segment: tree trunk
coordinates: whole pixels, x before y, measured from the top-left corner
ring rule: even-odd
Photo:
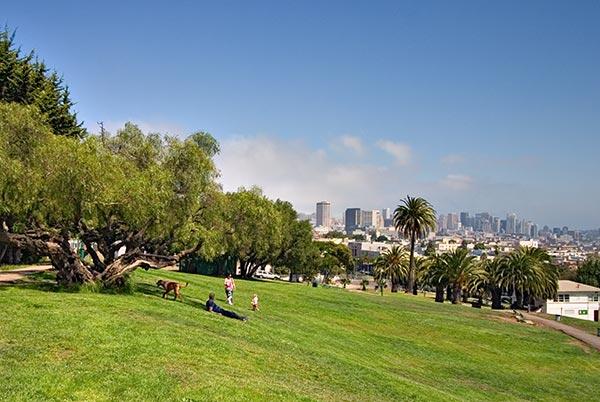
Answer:
[[[456,286],[453,286],[452,295],[452,304],[458,304],[460,297],[461,291],[460,287]]]
[[[413,289],[415,281],[414,274],[414,251],[416,239],[416,234],[414,231],[412,234],[411,232],[411,237],[409,263],[408,283],[406,289],[405,288],[405,293],[409,293]]]
[[[500,288],[496,287],[493,287],[491,291],[492,301],[492,309],[502,309],[501,296],[502,292]]]
[[[435,302],[442,303],[444,302],[444,287],[441,285],[436,285],[435,294]]]
[[[520,290],[515,290],[516,297],[516,301],[513,304],[513,308],[518,309],[523,309],[523,292],[519,291]]]
[[[469,295],[469,293],[467,292],[463,292],[462,295],[462,301],[463,303],[467,303]]]
[[[398,292],[399,284],[397,281],[392,281],[391,284],[391,291],[392,293],[396,293]]]
[[[415,283],[413,284],[412,293],[414,295],[418,295],[418,285],[415,280]]]
[[[452,301],[452,290],[449,284],[447,287],[446,285],[446,300],[448,301]]]

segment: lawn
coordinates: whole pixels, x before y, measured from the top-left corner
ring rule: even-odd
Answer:
[[[225,305],[221,279],[173,272],[152,271],[135,273],[136,291],[128,296],[84,292],[56,292],[52,286],[0,286],[0,301],[3,307],[0,324],[0,400],[145,400],[168,401],[224,400],[337,400],[352,401],[419,400],[599,400],[600,353],[579,347],[566,336],[550,330],[507,322],[488,310],[434,303],[429,299],[402,294],[379,296],[373,293],[351,292],[335,288],[313,288],[305,285],[238,280],[235,311],[251,316],[246,323],[203,311],[202,306],[209,291],[215,290],[218,304]],[[191,284],[183,290],[184,303],[162,299],[153,283],[159,278],[171,278]],[[258,293],[262,304],[260,312],[249,311],[252,293]]]

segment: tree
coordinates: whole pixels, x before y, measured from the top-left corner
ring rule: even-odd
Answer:
[[[431,286],[435,288],[435,302],[444,303],[444,290],[449,284],[448,272],[445,266],[445,261],[442,255],[433,255],[427,258],[427,269],[423,277],[424,284]]]
[[[597,255],[588,257],[581,267],[578,268],[577,272],[576,281],[593,286],[598,287],[600,286],[600,259]]]
[[[405,250],[399,246],[393,246],[392,248],[384,251],[376,260],[375,265],[379,276],[383,276],[391,281],[391,292],[397,292],[400,282],[406,277],[407,271],[407,256]]]
[[[415,274],[414,251],[416,240],[427,236],[428,232],[435,229],[436,223],[436,218],[435,211],[429,202],[420,197],[414,198],[407,195],[406,199],[401,200],[401,204],[394,210],[394,224],[397,231],[410,240],[410,252],[408,276],[408,285],[406,289],[407,293],[413,290],[415,282]]]
[[[236,192],[227,194],[227,205],[226,222],[230,229],[227,238],[227,253],[234,256],[239,260],[241,276],[250,277],[260,268],[264,268],[269,264],[273,265],[280,256],[284,240],[283,230],[282,226],[284,221],[281,210],[276,207],[275,203],[264,196],[259,188],[246,189],[242,188]]]
[[[336,244],[332,242],[314,242],[319,252],[318,265],[319,271],[324,277],[324,282],[327,283],[331,276],[342,274],[352,270],[354,265],[354,264],[350,250],[344,244]]]
[[[545,250],[537,248],[523,247],[510,253],[506,258],[504,266],[505,269],[502,275],[502,282],[505,288],[509,288],[513,289],[516,295],[516,301],[513,308],[523,308],[523,300],[528,299],[530,307],[535,298],[542,299],[553,298],[558,288],[558,269],[551,261],[550,257]]]
[[[102,140],[94,136],[78,139],[65,136],[55,136],[36,107],[0,103],[0,169],[5,173],[0,179],[0,243],[34,251],[40,255],[49,257],[56,270],[58,283],[71,284],[99,281],[108,286],[118,285],[128,273],[139,267],[154,268],[172,264],[188,254],[197,252],[209,256],[217,253],[222,242],[216,229],[222,222],[218,215],[220,199],[216,178],[216,170],[210,157],[193,141],[144,134],[134,125],[128,124],[114,136]],[[71,244],[72,240],[81,240],[92,261],[81,258]]]
[[[443,262],[442,266],[446,271],[446,276],[449,284],[452,290],[452,303],[457,304],[463,291],[467,289],[470,279],[474,276],[479,274],[479,269],[474,256],[470,256],[468,250],[462,248],[458,248],[451,252],[445,253],[442,257]]]
[[[36,106],[41,114],[39,118],[43,120],[54,134],[80,138],[85,135],[85,130],[77,120],[76,113],[72,111],[73,103],[70,98],[69,88],[64,83],[62,78],[55,72],[50,72],[43,62],[39,60],[33,52],[22,56],[20,48],[14,46],[14,33],[10,33],[6,28],[0,32],[0,101],[2,102]]]

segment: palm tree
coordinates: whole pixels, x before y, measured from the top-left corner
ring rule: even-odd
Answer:
[[[449,284],[445,262],[441,255],[433,255],[427,258],[426,270],[422,278],[422,282],[427,285],[431,286],[435,288],[435,302],[444,303],[444,290]]]
[[[545,299],[554,297],[558,287],[558,281],[559,275],[558,270],[545,250],[537,248],[532,248],[524,247],[514,251],[506,258],[505,270],[502,280],[504,287],[514,289],[516,296],[515,308],[523,308],[523,301],[526,296],[530,306],[535,299]]]
[[[376,261],[375,264],[380,276],[382,276],[390,280],[392,288],[392,292],[397,292],[398,287],[402,279],[406,277],[407,270],[406,257],[406,252],[401,246],[392,246],[392,248],[384,251]]]
[[[395,210],[393,218],[396,230],[410,240],[410,254],[408,276],[408,285],[405,292],[414,291],[415,276],[414,253],[415,244],[417,239],[424,238],[430,230],[434,230],[436,225],[436,220],[435,211],[429,202],[423,198],[419,197],[414,198],[407,195],[406,199],[401,200],[401,202]]]
[[[497,255],[493,258],[488,258],[481,262],[481,274],[473,277],[470,285],[472,290],[484,294],[488,294],[491,296],[492,304],[492,309],[502,309],[502,304],[501,299],[503,287],[503,279],[506,272],[506,259]]]
[[[466,289],[469,282],[473,276],[481,275],[481,271],[474,256],[470,256],[468,250],[464,248],[457,248],[454,252],[445,253],[442,257],[443,259],[443,267],[446,271],[446,275],[452,290],[452,303],[457,304],[460,298],[462,292]]]

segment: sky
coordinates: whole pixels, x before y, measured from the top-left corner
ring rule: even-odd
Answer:
[[[242,186],[259,185],[269,197],[290,200],[300,212],[314,212],[316,201],[329,200],[336,216],[349,207],[375,209],[396,206],[406,195],[427,197],[439,213],[487,211],[504,218],[509,211],[543,225],[588,229],[600,227],[600,159],[600,2],[596,0],[560,1],[281,1],[63,2],[10,2],[1,6],[0,22],[17,31],[16,40],[25,51],[34,49],[47,64],[61,73],[70,88],[78,115],[90,132],[97,132],[99,120],[113,133],[128,120],[145,130],[184,136],[199,130],[211,132],[222,146],[217,161],[224,189],[231,192]]]

